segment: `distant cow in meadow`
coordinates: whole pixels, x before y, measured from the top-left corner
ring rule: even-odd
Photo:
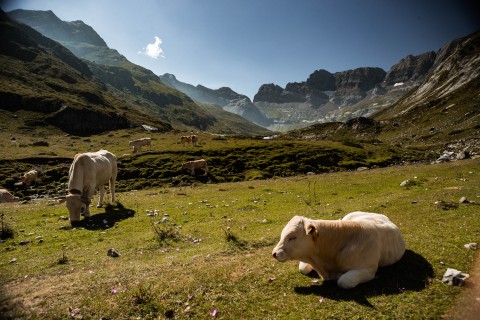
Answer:
[[[129,146],[132,146],[133,148],[133,153],[135,153],[141,151],[141,147],[144,146],[148,146],[150,151],[151,149],[151,138],[141,138],[131,141],[129,141]]]
[[[195,147],[197,143],[198,139],[199,138],[195,135],[191,135],[189,136],[181,136],[180,141],[182,144],[183,145],[188,144],[192,144],[193,147]]]
[[[97,207],[103,206],[103,199],[105,192],[104,185],[108,183],[110,188],[111,196],[111,201],[115,202],[115,185],[117,174],[117,159],[114,154],[106,150],[101,150],[97,152],[84,153],[75,155],[74,160],[69,170],[68,193],[66,197],[66,204],[69,211],[70,219],[72,225],[80,220],[80,216],[83,211],[85,217],[90,217],[89,206],[97,185],[99,190],[99,201]]]
[[[209,170],[208,169],[207,161],[205,159],[201,159],[199,160],[189,161],[182,164],[182,169],[186,170],[190,170],[189,171],[191,175],[195,175],[195,170],[198,169],[202,169],[204,172],[204,176],[208,175]]]
[[[30,171],[22,175],[21,178],[22,184],[29,186],[38,179],[39,172],[36,170],[30,170]]]
[[[19,199],[18,197],[14,197],[7,189],[0,189],[0,203],[13,202],[18,201]]]
[[[353,288],[359,284],[374,279],[377,268],[393,264],[401,259],[405,251],[405,242],[397,226],[384,215],[375,213],[359,212],[351,212],[341,220],[313,220],[299,216],[293,217],[284,228],[281,234],[280,240],[272,252],[274,258],[281,262],[289,260],[298,260],[300,272],[306,275],[315,270],[324,280],[336,280],[339,287],[346,289]]]

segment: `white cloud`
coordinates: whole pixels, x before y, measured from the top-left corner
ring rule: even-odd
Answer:
[[[139,54],[143,54],[155,59],[159,59],[157,58],[160,57],[165,58],[163,50],[160,46],[162,44],[162,40],[157,36],[155,36],[155,41],[156,42],[147,44],[146,48],[143,48],[143,50],[138,52]]]

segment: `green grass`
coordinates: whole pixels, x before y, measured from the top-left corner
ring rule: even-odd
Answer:
[[[460,203],[456,209],[445,210],[435,205],[438,200],[457,203],[462,196],[478,202],[480,191],[479,159],[436,165],[413,165],[382,168],[358,172],[345,172],[218,184],[196,184],[192,186],[164,187],[118,193],[117,201],[122,205],[112,206],[109,210],[92,208],[92,221],[72,230],[61,216],[68,216],[66,206],[45,200],[33,201],[27,204],[3,204],[0,208],[15,236],[0,244],[0,309],[5,317],[45,319],[67,318],[71,314],[76,317],[122,319],[211,318],[210,312],[216,309],[218,318],[233,319],[287,319],[298,318],[345,319],[388,318],[403,319],[440,318],[451,306],[460,289],[444,285],[440,279],[448,266],[468,273],[476,253],[465,249],[463,243],[478,242],[480,233],[479,205]],[[406,240],[408,252],[397,265],[380,269],[375,280],[349,291],[343,290],[330,283],[315,282],[299,273],[296,262],[278,263],[271,256],[271,250],[278,240],[282,228],[293,215],[302,215],[317,219],[337,219],[354,210],[385,213],[399,226]],[[398,186],[406,178],[419,182],[407,188]],[[117,259],[106,255],[111,247],[121,254]],[[159,241],[159,233],[166,238],[176,241]],[[146,215],[156,209],[157,215]],[[23,240],[30,240],[28,244],[20,245]]]
[[[76,153],[106,149],[117,155],[119,170],[117,185],[118,191],[171,186],[189,186],[193,184],[230,182],[293,176],[310,172],[319,173],[353,170],[359,167],[381,167],[414,160],[424,160],[426,152],[392,147],[382,143],[354,142],[266,140],[227,135],[221,136],[205,133],[197,133],[199,140],[197,148],[180,144],[180,136],[186,133],[147,133],[139,129],[120,130],[89,137],[66,135],[49,127],[31,127],[28,131],[22,130],[32,115],[28,112],[17,112],[17,118],[8,112],[0,112],[0,119],[4,120],[5,127],[0,132],[0,148],[5,151],[0,158],[0,187],[7,188],[23,200],[27,200],[38,197],[64,195],[68,178],[68,170]],[[181,169],[182,162],[202,158],[207,159],[210,175],[193,177]],[[39,182],[33,189],[14,185],[19,182],[21,174],[35,168],[40,172]],[[152,138],[152,150],[144,150],[138,154],[132,154],[128,141],[147,136]]]

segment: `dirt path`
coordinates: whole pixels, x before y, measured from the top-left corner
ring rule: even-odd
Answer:
[[[461,320],[480,319],[480,254],[477,254],[475,262],[469,274],[471,276],[465,282],[457,300],[453,306],[444,318],[450,320]]]

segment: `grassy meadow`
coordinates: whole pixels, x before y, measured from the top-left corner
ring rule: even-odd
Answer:
[[[150,187],[145,189],[125,189],[117,194],[118,204],[104,208],[92,208],[92,218],[77,228],[70,228],[66,206],[47,199],[10,204],[1,204],[2,228],[6,235],[14,234],[0,243],[0,314],[3,318],[48,319],[210,319],[430,319],[441,318],[453,303],[461,288],[444,285],[440,280],[447,267],[469,272],[475,257],[475,252],[464,248],[463,244],[480,241],[479,205],[459,202],[461,196],[480,203],[480,159],[433,165],[420,164],[379,168],[363,171],[337,172],[234,182],[196,183],[186,185]],[[399,226],[407,243],[407,251],[403,259],[395,265],[379,269],[376,279],[351,290],[341,290],[336,285],[300,275],[297,262],[279,263],[270,255],[283,227],[293,215],[302,215],[316,219],[338,219],[355,210],[385,213]],[[107,256],[107,251],[113,247],[120,257]],[[402,188],[400,183],[408,178],[413,182]]]

